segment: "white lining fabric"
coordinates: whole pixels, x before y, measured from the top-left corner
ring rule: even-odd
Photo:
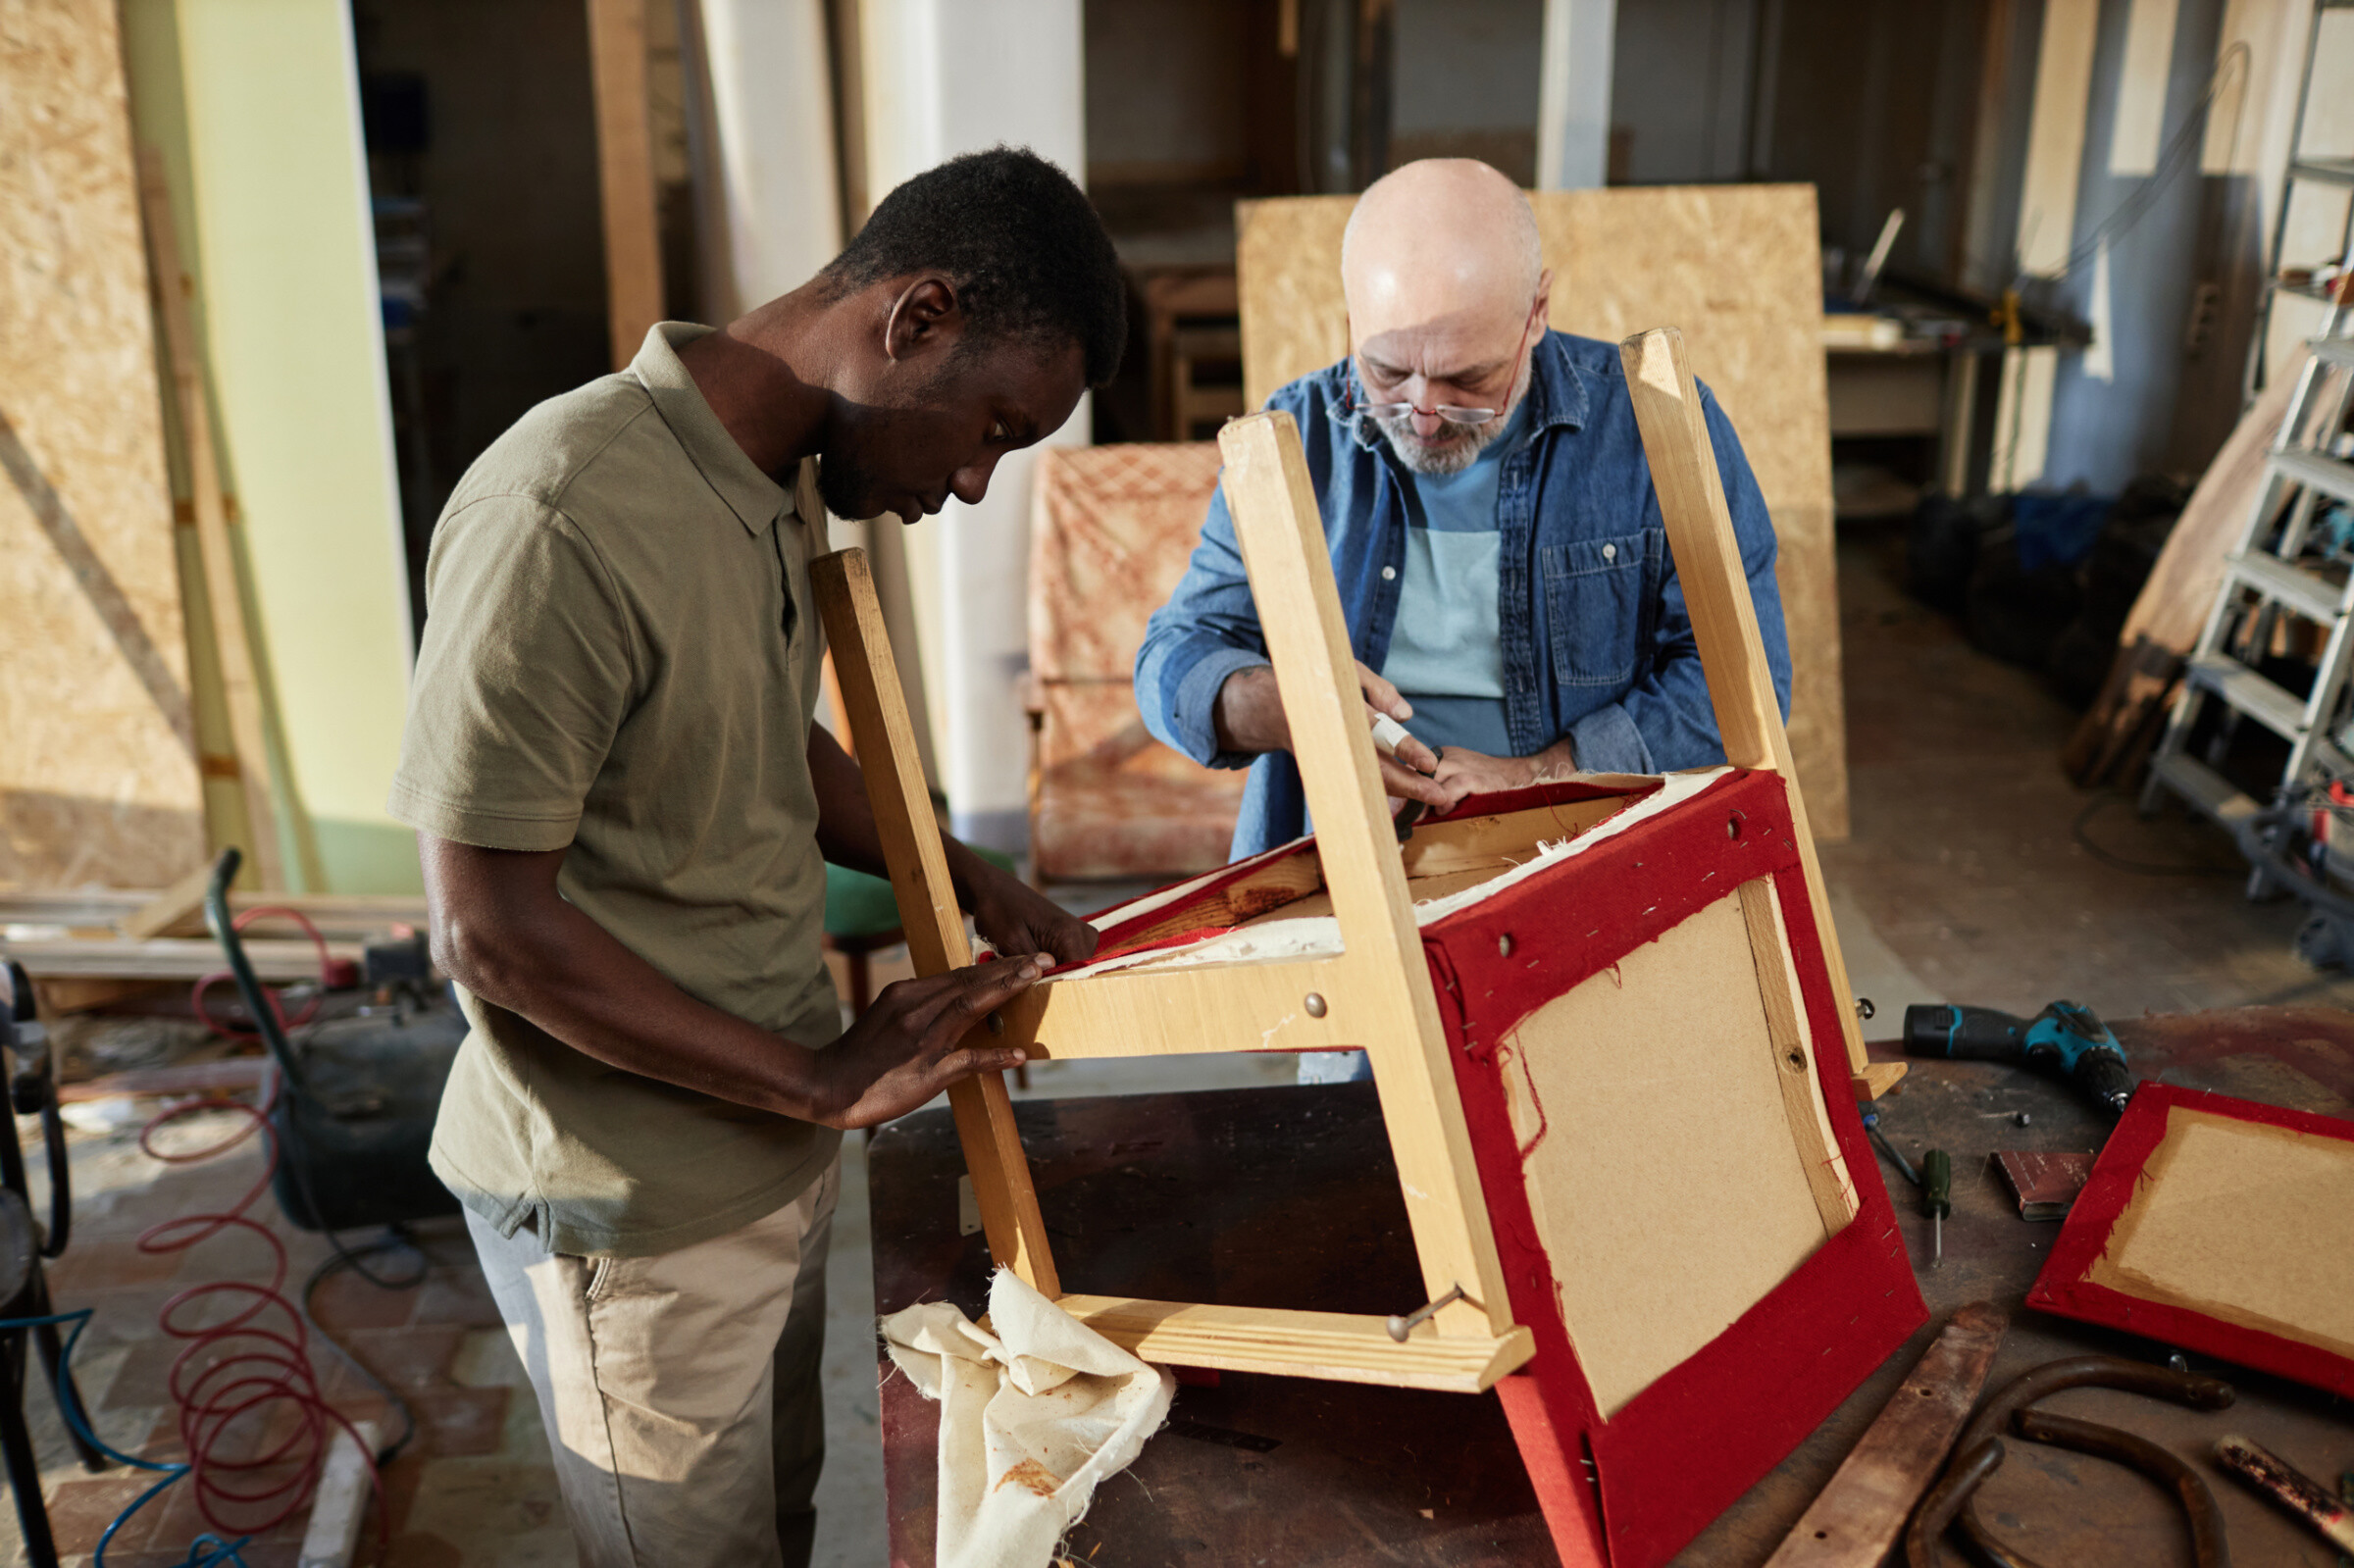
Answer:
[[[1063,1534],[1083,1517],[1099,1484],[1130,1464],[1167,1416],[1175,1387],[1171,1374],[1147,1364],[1090,1329],[1007,1270],[998,1270],[991,1286],[989,1327],[976,1326],[949,1302],[918,1303],[880,1321],[891,1359],[927,1398],[939,1401],[937,1568],[1047,1568]]]
[[[1282,961],[1338,954],[1343,948],[1337,919],[1328,915],[1265,921],[1246,929],[1210,936],[1193,944],[1131,953],[1053,975],[1045,984],[1057,984],[1148,966],[1162,969],[1202,965]],[[1733,773],[1729,766],[1668,774],[1655,792],[1575,836],[1540,845],[1533,858],[1488,881],[1453,894],[1414,905],[1417,926],[1427,926],[1491,897],[1612,836],[1693,799]],[[1113,912],[1121,919],[1171,903],[1208,879],[1202,878]]]

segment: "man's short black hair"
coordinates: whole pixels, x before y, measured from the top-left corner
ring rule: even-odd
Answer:
[[[1060,168],[1026,148],[1002,146],[957,157],[912,177],[889,193],[823,276],[844,291],[932,269],[946,275],[956,287],[975,342],[1006,337],[1072,340],[1083,350],[1087,382],[1098,387],[1108,382],[1117,370],[1127,336],[1125,291],[1112,243],[1089,199]]]

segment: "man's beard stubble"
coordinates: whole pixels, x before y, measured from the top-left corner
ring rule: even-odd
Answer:
[[[1374,422],[1403,465],[1415,474],[1441,477],[1457,474],[1469,467],[1486,446],[1502,433],[1510,420],[1501,418],[1476,426],[1442,420],[1441,428],[1428,442],[1412,431],[1413,415],[1409,414],[1393,419],[1381,419]]]

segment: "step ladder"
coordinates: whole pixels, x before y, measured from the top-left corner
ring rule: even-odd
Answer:
[[[2226,559],[2225,581],[2187,666],[2140,800],[2146,814],[2168,789],[2227,829],[2264,806],[2226,779],[2214,766],[2238,717],[2256,720],[2290,743],[2280,784],[2288,788],[2333,779],[2354,780],[2354,759],[2336,735],[2354,656],[2354,549],[2328,554],[2313,548],[2313,526],[2322,504],[2332,499],[2354,507],[2354,467],[2344,430],[2354,388],[2354,278],[2336,287],[2293,392],[2237,546]],[[2309,691],[2300,697],[2258,670],[2284,617],[2302,619],[2321,631],[2322,649]],[[2187,746],[2209,700],[2221,701],[2232,715],[2208,761],[2192,755]]]

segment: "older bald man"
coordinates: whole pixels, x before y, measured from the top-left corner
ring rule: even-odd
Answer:
[[[1390,795],[1438,806],[1580,771],[1655,773],[1723,762],[1723,753],[1614,345],[1549,330],[1550,278],[1527,198],[1494,168],[1462,159],[1406,165],[1366,190],[1350,220],[1342,253],[1353,355],[1276,391],[1266,406],[1293,414],[1305,444],[1368,706],[1399,718],[1417,738],[1382,770]],[[1281,706],[1222,491],[1214,500],[1187,575],[1151,623],[1136,665],[1137,697],[1149,728],[1171,746],[1209,766],[1253,768],[1231,850],[1236,859],[1300,835],[1308,825]],[[1778,694],[1787,713],[1790,675],[1770,519],[1730,423],[1704,386],[1702,399]]]

